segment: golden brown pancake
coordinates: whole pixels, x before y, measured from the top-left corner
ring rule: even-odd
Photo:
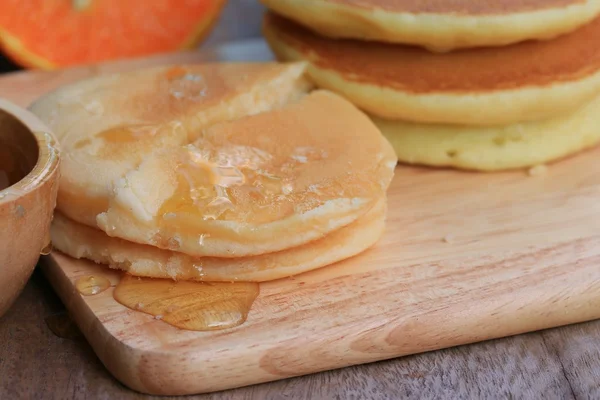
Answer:
[[[107,209],[112,181],[121,177],[156,149],[189,143],[198,138],[204,128],[218,122],[226,121],[276,108],[303,95],[309,87],[302,77],[305,67],[302,63],[290,64],[235,64],[231,63],[171,66],[119,74],[105,75],[68,85],[44,96],[30,107],[55,133],[63,149],[60,184],[57,207],[62,213],[79,222],[92,226],[96,226],[96,216]]]
[[[274,11],[303,25],[322,35],[334,38],[351,38],[418,45],[438,51],[445,51],[460,48],[506,45],[530,39],[550,39],[573,31],[587,23],[600,14],[600,0],[392,0],[261,0],[265,5]]]
[[[461,0],[354,0],[320,0],[328,3],[359,7],[365,10],[374,10],[379,9],[391,12],[405,12],[413,14],[443,14],[466,15],[511,15],[521,12],[528,12],[552,9],[562,9],[570,5],[590,3],[583,0],[489,0],[483,1]]]
[[[178,252],[174,252],[110,237],[103,232],[75,222],[57,212],[51,228],[52,241],[55,248],[75,258],[84,258],[126,271],[132,275],[159,278],[168,278],[178,280],[217,281],[266,281],[291,276],[331,264],[360,253],[373,245],[382,235],[385,224],[385,199],[381,200],[365,215],[351,224],[333,232],[321,239],[287,250],[253,257],[225,258],[210,257],[194,258]]]
[[[435,54],[420,48],[400,45],[323,38],[288,20],[270,13],[265,19],[264,34],[275,53],[281,60],[305,60],[309,62],[309,75],[319,86],[338,92],[360,107],[372,114],[384,118],[419,122],[476,125],[498,125],[549,118],[573,110],[591,100],[600,90],[600,24],[600,18],[571,34],[560,37],[552,41],[530,41],[502,48],[473,49],[456,51],[448,54]]]
[[[204,130],[201,136],[194,144],[155,152],[113,185],[108,211],[97,216],[98,226],[110,236],[197,256],[242,257],[284,250],[318,239],[356,220],[384,196],[393,176],[396,160],[394,151],[369,118],[344,98],[327,91],[314,91],[297,102],[275,110],[215,125]]]
[[[600,143],[600,95],[593,101],[572,113],[541,121],[486,127],[426,124],[387,120],[373,116],[373,120],[393,146],[400,161],[406,163],[484,171],[495,171],[530,167],[551,162],[577,153]]]

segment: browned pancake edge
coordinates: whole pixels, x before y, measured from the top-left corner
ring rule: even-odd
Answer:
[[[468,0],[322,0],[325,2],[337,4],[345,6],[361,8],[366,10],[379,9],[395,13],[428,14],[442,14],[465,15],[481,16],[490,15],[509,15],[519,13],[530,12],[553,9],[562,9],[572,5],[585,4],[586,0],[482,0],[478,1]]]
[[[550,41],[529,41],[500,48],[465,49],[449,53],[433,53],[419,47],[352,40],[338,40],[323,38],[287,19],[269,12],[265,18],[265,29],[270,30],[278,39],[302,54],[319,67],[335,71],[349,81],[390,88],[411,93],[468,92],[484,92],[515,89],[526,87],[541,87],[564,82],[572,82],[582,80],[600,70],[600,18],[572,33]]]

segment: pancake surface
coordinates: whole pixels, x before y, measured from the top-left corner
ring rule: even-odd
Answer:
[[[41,98],[31,106],[31,110],[53,130],[62,146],[61,178],[57,204],[57,209],[74,220],[92,226],[96,226],[96,216],[107,209],[111,183],[136,166],[157,148],[187,144],[198,138],[202,129],[215,123],[229,120],[279,107],[305,93],[309,86],[302,77],[305,67],[302,63],[288,64],[265,63],[261,64],[206,64],[156,68],[133,72],[101,76],[65,86]]]
[[[261,0],[265,5],[280,14],[298,22],[325,36],[336,38],[352,38],[418,45],[432,49],[445,51],[460,48],[506,45],[530,39],[549,39],[572,31],[582,26],[600,14],[600,0],[488,0],[484,1],[462,0],[308,0]]]
[[[98,226],[109,235],[194,256],[240,257],[283,250],[315,240],[353,222],[384,197],[392,178],[397,160],[392,148],[368,117],[343,98],[327,91],[315,91],[296,102],[279,109],[212,126],[202,131],[202,135],[194,144],[156,152],[115,183],[107,212],[97,217]]]
[[[385,224],[385,201],[381,200],[359,220],[318,240],[288,250],[251,257],[229,258],[206,257],[194,258],[181,253],[158,249],[152,246],[142,245],[116,238],[112,238],[100,231],[72,221],[60,214],[56,214],[51,229],[52,240],[55,248],[75,258],[84,258],[126,271],[131,275],[182,280],[217,281],[266,281],[291,276],[331,264],[360,253],[373,245],[382,235]]]
[[[401,162],[434,166],[445,166],[471,170],[491,171],[530,167],[550,162],[571,155],[600,143],[600,97],[596,97],[592,102],[571,114],[547,120],[493,127],[473,127],[410,123],[399,121],[384,120],[376,117],[371,118],[393,146]]]
[[[543,119],[573,110],[591,100],[600,90],[600,24],[600,18],[571,34],[546,42],[530,41],[502,48],[463,50],[445,54],[435,54],[416,47],[378,43],[369,43],[351,40],[334,40],[320,37],[286,19],[270,13],[266,16],[263,30],[268,43],[281,60],[305,60],[309,62],[309,74],[318,86],[338,92],[369,113],[388,119],[399,119],[418,122],[481,125],[496,125]]]

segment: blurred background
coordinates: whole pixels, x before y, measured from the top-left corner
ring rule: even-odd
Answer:
[[[213,25],[205,28],[205,36],[192,46],[193,49],[205,49],[217,47],[225,43],[261,37],[260,27],[264,8],[257,0],[224,0],[225,2],[221,12],[214,17],[209,17],[215,20]],[[8,57],[3,50],[0,56],[0,73],[16,71],[29,68],[14,61],[15,57]],[[13,12],[17,13],[21,10],[14,10],[26,3],[43,3],[47,0],[26,1],[14,0],[0,0],[0,2],[12,3]],[[186,3],[186,0],[167,0],[163,2],[169,4]],[[196,0],[200,3],[218,2],[222,0]],[[68,4],[73,4],[79,2],[71,0],[61,0]],[[116,2],[116,4],[132,4],[128,1]],[[165,13],[161,18],[169,18],[169,14]],[[148,0],[148,4],[157,0]],[[47,35],[53,35],[50,30]],[[170,51],[177,51],[176,48]],[[117,59],[122,57],[110,58]]]

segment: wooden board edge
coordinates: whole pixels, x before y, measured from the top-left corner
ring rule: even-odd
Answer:
[[[114,377],[129,388],[137,391],[144,392],[144,387],[135,376],[135,364],[140,360],[144,353],[139,350],[126,345],[109,332],[77,291],[69,278],[62,270],[53,256],[40,257],[39,266],[83,334],[103,364]]]
[[[496,314],[481,313],[473,314],[460,303],[443,304],[440,308],[428,311],[428,326],[421,325],[416,331],[425,329],[432,334],[428,337],[414,337],[411,333],[418,324],[423,324],[418,317],[387,320],[377,326],[366,325],[333,338],[328,335],[326,341],[308,337],[277,343],[269,348],[246,350],[243,357],[253,361],[218,381],[201,379],[211,376],[211,370],[235,363],[235,351],[223,354],[202,350],[182,357],[182,352],[149,351],[129,346],[110,333],[75,289],[70,279],[52,257],[46,257],[42,269],[98,356],[110,373],[126,386],[139,392],[157,395],[181,395],[213,392],[378,361],[498,338],[600,318],[600,280],[589,280],[596,265],[591,264],[598,256],[586,262],[574,262],[572,271],[568,276],[558,275],[533,287],[526,297],[517,299],[509,292],[499,297],[479,292],[479,299],[503,306],[490,306],[481,309],[487,310],[506,306],[519,318],[506,321],[506,309]],[[277,355],[288,353],[324,355],[319,365],[304,363],[302,358],[279,360]],[[557,282],[566,280],[570,288],[589,287],[584,293],[556,293]],[[338,357],[353,347],[365,347],[359,350],[360,356]],[[555,308],[541,313],[537,303],[558,304]],[[433,332],[442,324],[450,334],[437,336]],[[190,371],[201,371],[193,382],[186,378]],[[228,357],[228,361],[214,361],[219,357]],[[462,330],[468,334],[451,334]],[[267,370],[264,365],[277,366]],[[572,243],[573,248],[582,244]]]

